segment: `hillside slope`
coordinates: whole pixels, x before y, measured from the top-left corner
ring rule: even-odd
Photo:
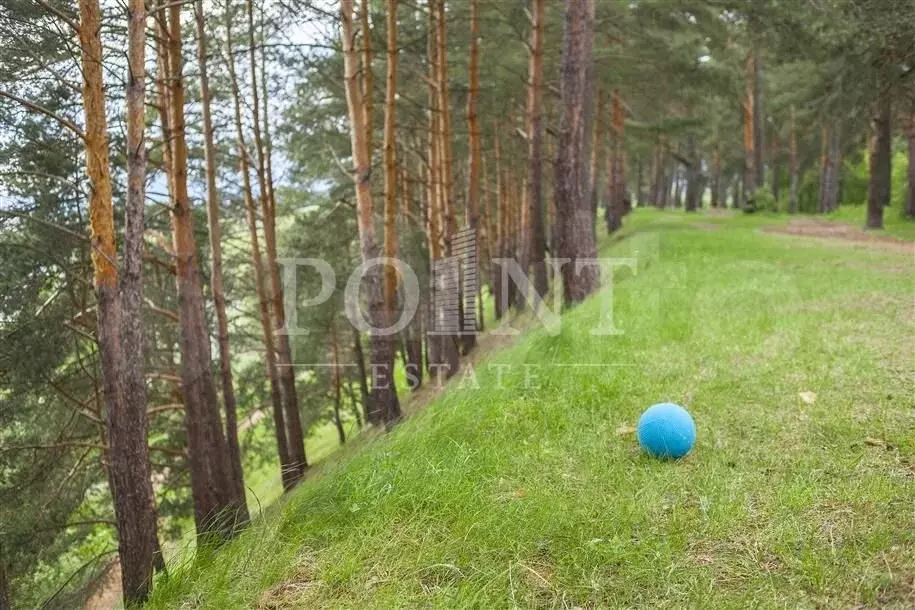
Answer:
[[[260,521],[218,554],[172,569],[170,580],[159,584],[149,608],[452,607],[771,607],[876,605],[909,608],[915,601],[915,534],[912,499],[915,495],[915,414],[912,409],[913,279],[911,251],[767,233],[760,226],[785,222],[779,219],[698,217],[637,211],[621,236],[604,243],[603,255],[638,258],[638,273],[618,269],[613,301],[616,336],[591,335],[600,318],[601,296],[565,314],[557,337],[536,329],[454,381],[441,398],[387,435],[298,489],[271,519]],[[696,417],[699,439],[694,453],[679,463],[657,462],[640,454],[631,429],[642,409],[665,399],[686,405]]]

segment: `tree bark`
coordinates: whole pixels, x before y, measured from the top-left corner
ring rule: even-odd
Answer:
[[[397,160],[395,144],[397,79],[397,62],[398,58],[397,39],[397,0],[386,0],[387,10],[387,60],[386,91],[384,123],[384,190],[385,196],[384,219],[383,255],[391,260],[398,256],[398,239],[396,227],[398,185],[397,176]],[[387,264],[384,268],[384,306],[385,326],[391,326],[394,322],[398,282],[396,268]],[[391,343],[395,339],[394,335],[389,335],[386,339]],[[393,353],[393,344],[389,348]]]
[[[530,207],[531,231],[530,260],[534,273],[534,289],[540,298],[544,298],[549,289],[546,259],[546,234],[544,222],[543,173],[543,62],[544,53],[545,11],[546,0],[532,0],[532,14],[529,75],[527,108],[528,114],[528,203]]]
[[[266,254],[266,269],[270,284],[269,299],[272,307],[277,351],[277,372],[279,377],[287,434],[292,482],[296,483],[303,477],[308,466],[304,445],[304,436],[299,409],[295,379],[295,370],[285,320],[285,310],[282,285],[277,262],[275,216],[276,210],[275,197],[272,186],[272,176],[268,174],[265,148],[261,130],[260,98],[258,89],[255,30],[253,12],[253,0],[246,0],[247,9],[253,134],[257,160],[256,172],[259,185]],[[266,74],[262,74],[262,78],[266,79]],[[265,122],[264,129],[269,129]],[[268,102],[264,99],[265,108]]]
[[[744,101],[744,154],[743,201],[750,201],[755,193],[757,186],[756,149],[758,145],[756,138],[756,128],[757,122],[756,111],[757,107],[756,100],[756,56],[752,53],[747,56],[745,72],[746,90]]]
[[[428,88],[430,113],[429,134],[428,209],[428,234],[431,275],[434,292],[428,308],[429,318],[427,329],[427,365],[431,376],[437,376],[439,367],[443,368],[448,378],[458,371],[459,355],[456,337],[444,333],[444,303],[435,296],[443,293],[441,282],[446,280],[447,272],[443,273],[440,261],[444,258],[449,247],[450,235],[448,212],[449,174],[447,156],[450,146],[445,125],[445,107],[448,102],[447,87],[443,86],[443,60],[440,59],[445,49],[440,39],[444,34],[444,26],[437,23],[444,16],[434,0],[430,0],[428,6]]]
[[[367,373],[365,365],[365,358],[361,335],[358,329],[353,328],[353,346],[357,370],[358,381],[360,388],[360,395],[365,419],[370,423],[378,423],[372,422],[371,399],[367,378]]]
[[[710,188],[711,191],[710,204],[712,208],[716,208],[720,207],[722,186],[721,182],[722,178],[721,156],[720,149],[720,142],[716,141],[713,152],[711,181]]]
[[[867,215],[867,229],[883,229],[883,208],[889,205],[891,193],[892,163],[892,157],[891,102],[889,96],[886,92],[876,104],[872,121],[872,131],[870,151]]]
[[[753,168],[755,172],[753,184],[757,188],[765,185],[765,130],[765,121],[763,101],[763,75],[762,60],[758,53],[754,53],[752,82],[753,106],[753,129],[754,157]]]
[[[184,89],[180,5],[171,3],[168,7],[168,100],[172,197],[171,213],[179,310],[182,391],[184,397],[191,484],[197,534],[214,540],[231,535],[241,516],[232,479],[228,446],[224,437],[217,396],[212,377],[210,348],[187,184],[187,147],[185,138]]]
[[[834,210],[838,207],[839,186],[840,150],[840,138],[838,127],[823,127],[821,184],[819,208],[820,213],[827,213]]]
[[[474,328],[464,328],[465,333],[462,339],[463,347],[465,354],[476,346],[476,332],[481,329],[476,322],[477,318],[478,300],[479,293],[477,287],[483,285],[479,276],[479,262],[481,255],[482,229],[480,221],[480,183],[481,161],[481,139],[478,112],[478,101],[480,85],[479,76],[479,45],[478,0],[470,0],[470,45],[468,70],[469,74],[469,86],[467,108],[467,118],[469,134],[469,144],[467,204],[467,224],[475,236],[474,242],[475,252],[471,264],[477,267],[476,276],[464,273],[466,278],[476,277],[477,285],[473,287],[468,281],[463,290],[463,303],[464,311],[473,312]]]
[[[696,212],[702,204],[700,200],[703,188],[700,166],[701,162],[697,150],[696,135],[690,134],[687,138],[687,156],[690,162],[686,169],[686,174],[685,203],[684,207],[686,212]]]
[[[375,237],[374,212],[370,180],[371,162],[366,135],[364,100],[359,86],[360,60],[354,44],[355,38],[353,19],[353,0],[341,0],[341,27],[344,61],[346,95],[350,125],[352,153],[355,166],[354,177],[356,194],[361,260],[365,263],[377,258],[379,253],[378,243]],[[390,338],[378,332],[387,328],[381,268],[375,264],[363,275],[363,285],[367,294],[371,332],[371,364],[373,368],[371,396],[371,413],[387,426],[392,425],[402,417],[393,376],[394,354]]]
[[[772,195],[777,203],[780,197],[781,175],[781,142],[777,130],[773,135],[772,146],[771,165],[772,179],[771,186]]]
[[[789,167],[790,175],[789,198],[789,212],[793,214],[798,212],[798,188],[799,176],[798,157],[796,127],[796,109],[792,104],[791,109],[791,118],[789,148]]]
[[[568,305],[579,303],[599,288],[599,270],[594,266],[577,267],[580,259],[595,259],[596,247],[594,240],[594,221],[588,196],[589,191],[587,159],[589,155],[590,122],[592,118],[593,86],[589,76],[593,76],[593,48],[594,0],[567,0],[561,64],[561,83],[562,115],[556,165],[556,188],[558,243],[558,257],[570,260],[562,268],[564,302]]]
[[[499,129],[497,125],[494,131],[494,152],[495,158],[496,180],[497,234],[495,251],[497,256],[503,258],[507,256],[507,237],[506,233],[508,218],[508,208],[505,190],[505,179],[503,171],[501,156],[501,146]],[[493,268],[493,291],[495,316],[496,320],[501,320],[508,308],[507,300],[503,295],[503,273],[501,267]]]
[[[233,483],[239,509],[239,519],[248,519],[241,455],[238,438],[237,407],[232,369],[232,361],[229,343],[228,321],[223,283],[220,212],[216,182],[216,153],[210,105],[210,95],[208,73],[206,35],[202,0],[196,0],[194,4],[202,119],[203,125],[206,186],[206,201],[211,261],[211,287],[217,324],[217,336],[220,359],[220,369],[225,415],[226,438],[229,448]]]
[[[908,167],[907,178],[907,195],[906,200],[905,215],[909,217],[915,217],[915,111],[909,113],[906,119],[905,133],[907,142]]]
[[[435,4],[437,33],[436,40],[438,47],[436,56],[438,63],[437,73],[439,97],[441,140],[440,145],[443,149],[441,184],[443,191],[443,216],[445,235],[446,253],[451,254],[451,241],[458,230],[455,209],[453,178],[452,126],[449,81],[447,65],[447,36],[445,0],[432,0]]]
[[[13,610],[10,581],[11,579],[10,575],[11,567],[10,563],[6,559],[2,545],[0,545],[0,610]],[[135,600],[139,602],[143,600]]]
[[[608,197],[605,217],[608,234],[617,231],[622,225],[622,217],[631,210],[626,182],[625,116],[624,106],[619,90],[615,90],[612,94],[610,112],[610,135],[611,139],[610,156],[608,163],[610,170],[608,176]]]
[[[114,505],[122,570],[122,586],[125,603],[143,603],[151,589],[157,540],[155,501],[151,484],[147,445],[146,394],[143,367],[141,319],[142,241],[144,222],[146,157],[144,135],[145,69],[144,65],[146,12],[143,1],[131,0],[128,5],[128,72],[127,103],[128,189],[126,211],[125,244],[124,311],[119,291],[109,151],[102,68],[101,11],[97,0],[79,0],[80,26],[79,30],[85,124],[86,171],[90,182],[89,211],[92,246],[91,254],[98,305],[98,336],[107,418],[109,462],[108,474]],[[3,575],[8,598],[8,582],[4,564]],[[135,353],[127,354],[125,350],[128,345]]]
[[[342,445],[346,443],[346,436],[341,417],[341,405],[342,401],[341,382],[338,344],[335,325],[331,316],[330,327],[330,342],[332,361],[332,371],[331,378],[334,394],[334,423],[337,430],[339,443]]]
[[[374,136],[374,73],[372,67],[373,52],[370,21],[370,0],[362,0],[359,8],[361,43],[362,78],[363,110],[364,122],[366,133],[366,145],[368,150],[370,166],[374,150],[373,142]]]
[[[239,168],[242,178],[242,191],[245,205],[255,283],[260,310],[260,318],[265,347],[265,364],[270,390],[277,447],[281,473],[284,489],[288,491],[295,485],[296,475],[291,462],[276,357],[275,343],[270,315],[270,301],[267,293],[265,276],[257,226],[257,214],[250,179],[249,155],[242,125],[242,114],[239,87],[235,69],[233,49],[232,16],[230,9],[227,5],[226,16],[226,49],[228,60],[227,64],[232,92],[236,138],[239,160]]]
[[[605,90],[597,87],[597,100],[595,116],[593,123],[593,141],[591,149],[591,154],[589,174],[589,183],[590,189],[588,196],[593,221],[597,223],[597,211],[599,206],[600,168],[600,155],[604,142],[603,128],[605,103]],[[613,178],[613,160],[612,153],[608,156],[608,167],[612,168],[608,175],[607,193],[612,196],[614,186],[610,182]],[[609,198],[605,205],[605,213],[609,213],[610,205]],[[609,228],[611,220],[608,216],[604,219]]]

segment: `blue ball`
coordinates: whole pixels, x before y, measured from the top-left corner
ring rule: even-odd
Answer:
[[[638,421],[637,434],[639,442],[643,449],[653,456],[659,458],[678,459],[689,453],[695,443],[696,435],[695,423],[689,412],[682,407],[672,403],[662,403],[651,406],[643,413]]]

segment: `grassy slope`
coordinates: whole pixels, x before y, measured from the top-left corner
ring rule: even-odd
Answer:
[[[759,233],[758,227],[780,219],[698,217],[639,211],[603,253],[626,256],[638,251],[639,273],[617,272],[614,320],[626,333],[616,337],[591,337],[601,302],[593,300],[565,315],[560,336],[534,331],[488,361],[515,365],[498,388],[494,367],[477,366],[480,389],[456,379],[450,392],[384,439],[339,462],[291,496],[273,519],[259,522],[217,555],[177,569],[156,591],[151,608],[556,606],[749,607],[879,604],[909,607],[915,598],[915,413],[912,408],[913,328],[911,254]],[[641,455],[627,430],[646,406],[664,399],[687,405],[697,419],[699,438],[695,453],[680,463],[657,462]],[[817,392],[816,404],[806,405],[798,396],[803,391]],[[526,384],[521,364],[538,365],[527,370],[538,379]]]

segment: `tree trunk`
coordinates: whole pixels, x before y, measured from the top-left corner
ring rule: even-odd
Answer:
[[[915,111],[909,113],[906,119],[905,133],[907,141],[908,168],[907,179],[907,195],[906,200],[905,215],[911,218],[915,216]]]
[[[267,293],[265,276],[257,228],[257,214],[250,179],[249,155],[242,125],[242,116],[239,87],[236,75],[232,42],[233,38],[231,26],[232,18],[230,10],[227,6],[226,17],[226,48],[228,60],[227,64],[233,99],[234,117],[243,195],[245,204],[256,290],[260,309],[261,324],[265,347],[265,363],[269,384],[278,454],[284,489],[288,491],[295,485],[296,475],[290,456],[276,357],[274,334],[270,316],[270,301]]]
[[[128,191],[126,208],[124,297],[126,304],[122,315],[119,290],[108,138],[102,68],[101,11],[97,0],[79,0],[80,44],[85,124],[86,169],[89,180],[89,219],[93,247],[91,254],[98,305],[98,337],[108,429],[109,481],[113,498],[122,568],[122,586],[125,603],[143,603],[151,589],[157,539],[157,520],[148,459],[146,400],[140,323],[142,239],[144,224],[146,153],[144,139],[145,70],[144,66],[146,13],[143,2],[132,0],[128,3],[128,77],[127,100]],[[2,570],[3,586],[0,592],[9,608],[7,571],[5,563]],[[128,345],[134,352],[129,354],[125,351]]]
[[[334,423],[337,430],[340,445],[345,444],[346,440],[345,430],[342,423],[341,412],[342,395],[338,344],[335,325],[331,316],[330,327],[330,342],[332,361],[332,369],[331,378],[334,394]]]
[[[446,253],[451,254],[451,241],[457,232],[457,224],[455,210],[454,194],[451,107],[449,91],[449,80],[447,66],[447,36],[445,0],[432,0],[435,4],[437,15],[436,23],[437,29],[436,41],[438,46],[436,58],[438,62],[437,78],[439,97],[441,141],[440,145],[443,151],[441,159],[442,165],[441,185],[443,189],[443,216],[445,235]]]
[[[781,174],[781,142],[777,131],[773,134],[771,164],[772,180],[772,195],[777,203],[780,196]]]
[[[720,143],[716,141],[713,153],[711,182],[710,187],[711,191],[710,204],[712,208],[718,208],[720,205],[722,185],[721,183],[722,177]]]
[[[665,144],[664,138],[659,134],[657,138],[653,163],[651,194],[652,205],[659,208],[663,206],[663,185],[667,183],[664,176],[663,151]]]
[[[398,238],[396,225],[398,184],[397,177],[397,161],[395,143],[397,79],[397,61],[398,57],[397,40],[397,14],[398,0],[386,0],[387,8],[387,73],[384,124],[384,190],[385,196],[384,219],[383,256],[392,260],[398,256]],[[398,282],[396,267],[389,264],[384,266],[384,308],[385,326],[389,327],[394,324]],[[389,348],[393,354],[395,335],[389,335],[384,338],[389,344]]]
[[[473,244],[475,249],[471,265],[478,268],[481,253],[480,198],[481,144],[478,113],[479,81],[479,45],[478,0],[470,0],[470,25],[471,33],[469,67],[469,84],[467,114],[469,137],[467,224],[474,234]],[[469,281],[463,291],[464,299],[463,304],[465,312],[472,312],[473,316],[464,316],[474,320],[475,326],[471,328],[464,328],[463,345],[465,353],[474,348],[476,343],[478,296],[478,288],[482,283],[476,268],[472,275],[466,272],[464,278],[476,278],[477,283],[474,287]]]
[[[792,104],[791,109],[791,119],[789,149],[789,166],[790,175],[789,198],[789,212],[793,214],[798,212],[798,187],[799,177],[798,156],[796,130],[796,109]]]
[[[268,175],[265,148],[261,130],[260,100],[257,77],[256,45],[253,11],[253,0],[246,0],[251,86],[252,120],[254,142],[257,158],[256,174],[258,179],[266,255],[266,269],[270,284],[268,295],[272,308],[277,351],[277,372],[279,377],[287,435],[291,474],[294,485],[303,477],[308,466],[304,446],[304,433],[302,427],[295,382],[295,369],[291,357],[291,348],[286,330],[284,298],[277,261],[275,218],[276,207],[272,184],[272,176]],[[269,128],[265,122],[264,129]]]
[[[700,168],[701,162],[697,150],[696,137],[691,134],[687,138],[687,156],[690,162],[686,169],[685,208],[685,212],[694,212],[698,210],[701,205],[701,197],[703,189],[702,180],[702,176]]]
[[[546,259],[546,235],[544,222],[543,175],[543,74],[545,11],[546,0],[533,0],[532,15],[527,109],[528,115],[528,203],[530,207],[531,231],[530,260],[534,273],[534,291],[543,299],[549,289]]]
[[[637,182],[635,191],[635,202],[636,206],[640,207],[644,205],[643,174],[644,167],[642,154],[640,152],[636,158],[636,176]]]
[[[367,371],[365,365],[365,358],[361,335],[358,329],[353,328],[353,346],[357,369],[358,381],[360,388],[360,394],[364,415],[366,420],[373,425],[379,423],[372,421],[371,397],[367,379]]]
[[[867,215],[867,228],[880,230],[883,226],[883,208],[890,205],[892,169],[892,153],[891,102],[888,94],[884,94],[881,99],[877,102],[872,120],[872,139],[870,151]]]
[[[497,225],[496,255],[501,258],[507,257],[507,238],[506,231],[508,207],[507,203],[505,181],[501,159],[501,146],[499,129],[496,125],[494,140],[494,150],[496,171]],[[501,320],[508,307],[507,299],[503,296],[504,289],[502,280],[503,276],[502,267],[493,268],[493,290],[495,314],[496,320]]]
[[[746,90],[744,101],[744,154],[743,201],[750,201],[754,195],[757,187],[756,150],[758,143],[756,139],[756,126],[757,122],[756,111],[757,107],[756,100],[756,58],[752,53],[747,56],[745,72]]]
[[[373,56],[370,17],[370,0],[361,0],[359,11],[362,47],[361,47],[363,108],[366,143],[368,151],[370,166],[374,148],[373,144],[374,134],[374,75],[372,67]]]
[[[375,235],[374,210],[370,181],[371,163],[366,133],[364,100],[359,85],[360,61],[354,43],[353,0],[341,0],[341,26],[344,61],[346,95],[350,125],[352,154],[355,165],[354,179],[356,195],[361,258],[364,264],[379,256],[379,248]],[[371,328],[371,362],[372,368],[371,411],[376,418],[387,426],[392,425],[402,417],[393,376],[394,356],[392,340],[379,332],[387,329],[381,267],[375,265],[365,272],[363,280],[367,298]]]
[[[841,164],[840,155],[840,138],[838,127],[823,127],[823,136],[822,147],[823,153],[819,209],[820,213],[827,213],[834,210],[838,207],[840,168]]]
[[[754,53],[752,82],[753,90],[753,128],[754,158],[753,167],[755,172],[753,184],[757,188],[764,186],[765,182],[765,130],[765,120],[763,100],[763,73],[762,60],[758,53]]]
[[[187,184],[187,147],[185,138],[184,91],[180,5],[171,3],[168,7],[169,18],[168,37],[168,98],[171,164],[173,245],[176,258],[176,277],[180,334],[182,391],[184,398],[191,485],[198,535],[229,536],[240,519],[240,509],[234,488],[228,446],[224,437],[217,396],[212,377],[210,345],[205,313]]]
[[[608,198],[605,218],[608,233],[613,233],[622,226],[622,218],[628,211],[628,196],[626,182],[625,133],[625,113],[619,90],[615,90],[612,96],[610,114],[610,125],[611,147],[610,151],[608,181]]]
[[[597,211],[599,204],[600,153],[604,143],[603,128],[605,101],[605,91],[597,87],[597,101],[595,117],[593,123],[593,141],[591,152],[589,175],[588,179],[590,190],[588,194],[593,222],[597,222]],[[613,186],[608,181],[607,193],[612,195]],[[608,167],[612,167],[612,152],[608,160]],[[609,210],[610,203],[609,199],[605,204],[606,210]],[[612,169],[607,176],[608,180],[612,180]],[[605,217],[605,221],[609,227],[610,219]]]
[[[239,510],[239,518],[247,521],[248,517],[240,449],[238,440],[237,407],[232,370],[231,352],[229,346],[228,321],[223,283],[220,216],[220,210],[216,182],[216,154],[211,113],[207,60],[206,38],[202,0],[196,0],[194,4],[200,89],[204,142],[204,153],[206,184],[206,201],[211,261],[211,275],[210,279],[217,324],[217,336],[220,358],[220,370],[224,403],[226,436],[229,449],[232,472],[232,478]]]
[[[580,259],[596,259],[596,246],[594,240],[594,221],[588,199],[589,187],[587,166],[593,98],[592,66],[593,58],[594,0],[567,0],[561,64],[561,82],[562,116],[556,165],[556,188],[558,243],[558,257],[570,260],[562,268],[564,302],[569,305],[581,302],[599,288],[599,271],[593,264],[578,268]]]
[[[12,602],[10,580],[10,575],[11,567],[4,554],[2,545],[0,548],[0,610],[13,610]],[[125,598],[125,603],[132,601]],[[141,600],[134,600],[137,602],[143,601]]]

